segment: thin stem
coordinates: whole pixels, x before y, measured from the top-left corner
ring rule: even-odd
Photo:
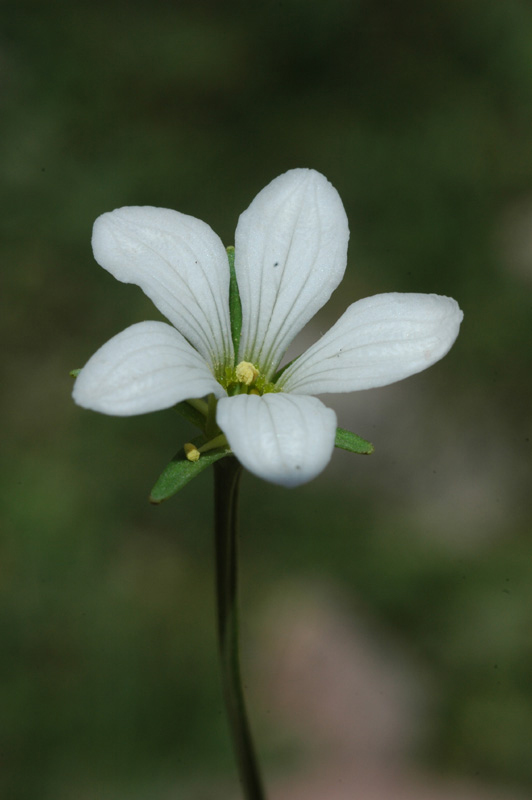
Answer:
[[[239,481],[242,469],[235,457],[228,457],[214,464],[215,500],[216,577],[217,619],[223,690],[225,702],[240,779],[245,800],[265,800],[264,792],[247,717],[240,673],[238,637],[237,590],[237,512]]]

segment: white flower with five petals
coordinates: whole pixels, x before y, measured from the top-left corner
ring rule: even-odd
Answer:
[[[235,268],[242,308],[242,326],[238,352],[234,353],[229,306],[230,273],[226,248],[205,222],[172,210],[149,207],[126,207],[101,215],[95,222],[92,241],[95,260],[121,282],[138,284],[172,325],[151,320],[133,325],[111,339],[93,355],[76,380],[73,396],[78,405],[107,414],[125,416],[165,409],[185,400],[214,396],[215,420],[233,453],[246,468],[265,480],[287,486],[302,484],[317,476],[329,462],[335,444],[336,414],[313,395],[367,389],[387,385],[425,369],[443,357],[455,341],[463,315],[454,299],[431,294],[382,294],[354,302],[327,333],[283,371],[278,369],[292,339],[325,303],[341,281],[346,267],[349,230],[340,196],[324,176],[310,169],[294,169],[276,178],[260,192],[239,219],[235,236]]]

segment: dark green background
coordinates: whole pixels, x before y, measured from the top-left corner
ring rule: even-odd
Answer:
[[[0,543],[0,794],[10,800],[168,797],[168,789],[210,772],[232,782],[234,773],[219,693],[213,623],[210,475],[204,475],[163,508],[151,508],[145,499],[159,471],[191,432],[171,411],[127,420],[103,417],[73,406],[68,369],[81,366],[98,346],[130,323],[159,316],[139,290],[115,281],[92,260],[89,235],[96,215],[128,203],[167,206],[204,219],[231,245],[237,217],[263,185],[288,168],[307,165],[325,173],[343,197],[352,232],[347,277],[317,324],[325,329],[353,299],[382,291],[432,291],[457,297],[466,314],[461,334],[449,357],[428,372],[395,387],[329,402],[339,410],[339,422],[373,441],[377,451],[369,459],[337,452],[329,469],[312,484],[290,492],[246,476],[243,486],[242,560],[245,631],[250,652],[257,638],[258,614],[278,585],[319,578],[339,587],[353,609],[360,607],[431,676],[429,736],[415,756],[427,769],[499,785],[532,787],[532,549],[530,503],[530,381],[532,253],[532,5],[524,0],[403,0],[285,0],[277,2],[26,2],[0,3],[2,352],[2,531]],[[295,770],[280,727],[254,711],[267,777]]]

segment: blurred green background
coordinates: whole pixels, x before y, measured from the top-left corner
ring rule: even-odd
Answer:
[[[138,289],[117,283],[92,260],[91,225],[98,214],[126,204],[167,206],[204,219],[231,245],[237,217],[266,183],[289,168],[308,165],[324,173],[340,192],[350,221],[351,243],[346,279],[306,335],[313,340],[356,298],[385,291],[432,291],[456,297],[466,313],[460,336],[449,356],[431,370],[394,387],[327,400],[339,413],[339,422],[373,441],[377,450],[369,459],[336,452],[327,471],[311,484],[290,492],[244,476],[241,544],[244,663],[252,713],[268,784],[308,769],[304,731],[288,732],[256,664],[267,663],[267,626],[283,625],[276,598],[289,605],[293,587],[329,587],[347,619],[360,620],[396,646],[409,664],[409,680],[421,687],[420,736],[404,758],[424,774],[528,792],[532,787],[532,550],[530,488],[532,217],[532,5],[524,0],[403,0],[280,0],[276,2],[17,1],[0,4],[2,351],[2,530],[0,544],[0,795],[11,800],[234,797],[237,790],[218,684],[212,590],[211,475],[205,474],[162,508],[150,507],[146,496],[161,469],[191,432],[171,411],[129,419],[107,418],[73,406],[68,370],[81,366],[101,343],[133,322],[160,317]]]

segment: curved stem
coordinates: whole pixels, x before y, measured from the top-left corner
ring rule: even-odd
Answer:
[[[245,800],[266,800],[253,744],[244,701],[240,672],[238,641],[237,590],[237,511],[239,483],[242,467],[234,457],[227,457],[214,464],[216,565],[217,620],[223,691],[240,778]]]

